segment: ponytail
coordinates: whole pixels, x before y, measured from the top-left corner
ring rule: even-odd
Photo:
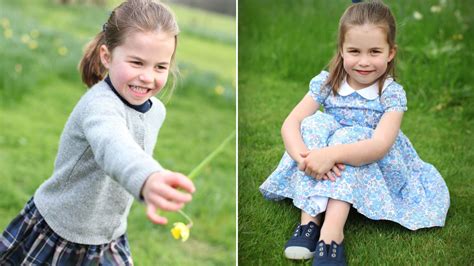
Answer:
[[[107,69],[102,65],[100,57],[100,49],[101,45],[106,44],[104,31],[99,32],[91,42],[90,41],[87,45],[84,55],[79,64],[79,71],[81,74],[82,81],[89,87],[93,86],[95,84],[103,79],[107,73]]]

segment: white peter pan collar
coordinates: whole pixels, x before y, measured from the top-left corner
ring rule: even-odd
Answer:
[[[378,90],[378,82],[376,82],[369,86],[368,87],[357,90],[355,90],[347,83],[347,79],[345,78],[338,92],[339,95],[343,96],[347,96],[355,92],[357,93],[364,98],[368,100],[373,100],[379,97]],[[393,78],[387,78],[384,83],[382,89],[382,93],[390,83],[393,82]]]

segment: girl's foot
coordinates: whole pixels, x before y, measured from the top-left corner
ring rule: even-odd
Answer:
[[[320,233],[321,228],[312,221],[311,220],[308,224],[304,225],[299,224],[296,228],[292,236],[288,241],[285,246],[284,254],[286,258],[290,259],[299,260],[309,259],[313,257],[316,247],[317,240],[319,239]]]
[[[314,266],[320,266],[324,265],[329,266],[329,265],[340,266],[345,266],[347,265],[346,261],[344,243],[342,242],[339,244],[333,241],[330,245],[326,244],[322,239],[317,244],[314,258],[312,264]]]

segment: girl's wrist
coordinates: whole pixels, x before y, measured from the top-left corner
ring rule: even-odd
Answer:
[[[334,164],[339,163],[342,161],[341,149],[340,149],[339,145],[333,145],[335,146],[331,146],[327,147],[328,151],[328,155],[330,158],[334,163]]]
[[[304,149],[299,150],[296,157],[297,157],[296,160],[298,164],[304,163],[303,162],[304,158],[305,159],[301,154],[305,154],[309,152],[310,150],[305,147]]]

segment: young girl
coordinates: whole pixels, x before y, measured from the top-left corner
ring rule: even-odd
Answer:
[[[370,219],[394,221],[411,230],[444,225],[449,205],[449,193],[443,178],[433,166],[421,160],[408,139],[400,130],[403,112],[407,110],[407,100],[402,86],[394,81],[396,47],[395,40],[396,27],[395,20],[389,8],[380,2],[352,4],[340,18],[338,49],[330,64],[329,72],[323,71],[311,80],[308,93],[292,111],[283,124],[282,133],[286,151],[277,168],[259,188],[267,199],[278,200],[290,198],[295,206],[301,210],[301,221],[286,244],[284,254],[289,259],[306,259],[314,256],[313,265],[346,265],[343,229],[351,206]],[[322,104],[325,112],[317,111]],[[324,223],[320,218],[325,211]]]
[[[21,265],[25,264],[44,265],[133,265],[126,235],[127,218],[133,199],[146,202],[148,219],[157,224],[165,224],[167,219],[156,214],[156,210],[176,211],[189,202],[195,189],[193,183],[184,175],[164,169],[152,156],[158,133],[165,117],[165,106],[154,96],[165,86],[169,72],[176,72],[174,59],[179,30],[174,16],[166,6],[151,0],[131,0],[121,4],[111,14],[103,29],[88,46],[80,64],[80,69],[84,83],[91,87],[74,108],[63,130],[52,176],[41,185],[19,215],[11,223],[0,238],[0,265]]]

